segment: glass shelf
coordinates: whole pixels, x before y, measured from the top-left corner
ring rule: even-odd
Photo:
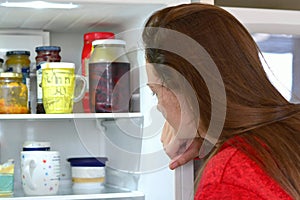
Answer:
[[[40,120],[59,119],[106,119],[125,118],[129,118],[140,117],[144,116],[140,113],[72,113],[70,114],[0,114],[0,120]]]
[[[16,194],[16,196],[12,197],[4,198],[7,199],[30,200],[38,199],[41,200],[48,200],[52,199],[63,200],[92,199],[125,199],[129,198],[133,200],[133,199],[140,200],[144,199],[144,195],[142,192],[136,191],[127,191],[106,186],[101,193],[93,194],[71,194],[73,193],[67,194],[61,194],[50,196],[25,196],[22,194]]]

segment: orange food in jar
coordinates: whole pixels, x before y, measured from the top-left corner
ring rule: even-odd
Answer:
[[[23,83],[22,82],[22,74],[18,73],[10,72],[2,72],[4,73],[0,73],[0,114],[24,114],[28,113],[28,95],[27,90],[28,92],[27,86]]]

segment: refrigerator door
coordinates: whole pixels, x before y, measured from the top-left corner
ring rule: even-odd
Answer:
[[[175,200],[193,200],[194,198],[194,165],[193,161],[191,161],[186,164],[176,169],[175,170]]]

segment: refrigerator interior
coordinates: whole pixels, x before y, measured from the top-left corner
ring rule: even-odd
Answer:
[[[34,45],[56,45],[61,47],[61,53],[62,61],[75,63],[77,73],[81,74],[81,52],[83,45],[83,34],[87,32],[100,31],[110,31],[115,33],[117,38],[125,40],[132,71],[131,82],[131,87],[135,95],[134,108],[133,113],[109,114],[83,114],[81,102],[74,104],[74,114],[52,115],[39,115],[35,114],[17,115],[0,115],[0,158],[1,164],[12,157],[15,161],[15,198],[24,199],[33,199],[33,197],[25,197],[21,188],[20,167],[20,153],[24,141],[28,140],[47,141],[51,142],[51,149],[61,152],[61,182],[58,196],[48,197],[35,197],[39,199],[136,199],[158,199],[185,199],[184,194],[176,195],[175,172],[168,169],[169,158],[165,154],[159,139],[164,120],[155,107],[155,100],[146,85],[147,81],[143,67],[145,62],[143,56],[142,42],[140,37],[143,24],[149,15],[156,10],[171,5],[191,2],[184,0],[127,1],[83,0],[76,0],[72,3],[80,6],[76,9],[49,9],[9,8],[0,6],[0,51],[5,52],[10,44],[1,41],[1,33],[6,42],[7,35],[21,36],[21,41],[12,39],[11,48],[25,48],[27,42],[34,41],[30,48],[31,54],[30,58],[33,65],[35,61]],[[106,181],[107,187],[103,194],[73,195],[71,189],[71,181],[70,166],[66,159],[70,157],[89,156],[107,156]],[[189,188],[193,188],[193,180],[189,172],[185,184]],[[60,0],[52,0],[48,2],[70,3],[70,1]],[[180,177],[186,173],[181,168]],[[192,172],[191,165],[186,171]],[[37,39],[27,39],[33,36]],[[153,124],[153,118],[157,122]]]
[[[76,73],[81,74],[81,52],[83,45],[83,33],[97,31],[110,31],[115,33],[117,38],[125,40],[132,71],[131,87],[135,94],[134,113],[108,114],[82,114],[82,108],[81,103],[77,103],[74,108],[75,114],[57,115],[0,115],[0,159],[1,163],[11,158],[15,159],[15,199],[35,199],[31,197],[23,197],[21,186],[19,159],[22,145],[25,140],[34,140],[51,141],[51,150],[58,150],[61,154],[61,187],[57,196],[45,197],[35,197],[37,199],[112,199],[181,200],[192,199],[193,191],[193,165],[190,163],[173,172],[168,169],[169,158],[165,155],[160,142],[160,134],[164,120],[155,107],[155,100],[146,85],[147,80],[143,68],[145,63],[140,35],[143,24],[149,15],[156,10],[170,5],[192,2],[185,0],[149,0],[145,1],[133,0],[74,0],[72,4],[78,4],[79,8],[71,9],[50,9],[10,8],[2,6],[3,0],[0,7],[0,56],[9,49],[22,48],[29,48],[31,52],[30,57],[33,65],[35,54],[34,49],[35,45],[56,45],[61,47],[61,53],[62,61],[76,63]],[[70,167],[66,159],[70,157],[87,156],[91,155],[104,156],[108,157],[106,176],[107,187],[105,193],[99,194],[73,195],[71,189],[71,180]],[[243,22],[252,33],[270,33],[299,34],[299,12],[293,11],[280,11],[257,9],[226,8]],[[293,88],[298,82],[298,73],[293,73]],[[50,0],[47,2],[65,3],[69,5],[70,1],[62,0]],[[294,94],[300,94],[296,87],[293,90]],[[299,67],[299,58],[293,60]],[[203,0],[202,2],[213,2],[210,0]],[[14,2],[22,2],[25,0],[17,0]]]
[[[23,116],[12,115],[10,119],[2,115],[0,128],[1,134],[1,162],[5,161],[12,158],[15,160],[15,197],[20,197],[24,196],[21,186],[21,180],[20,165],[20,154],[24,141],[49,141],[51,145],[51,150],[59,151],[61,159],[60,186],[58,195],[68,195],[72,194],[71,187],[71,172],[70,163],[67,162],[67,158],[98,156],[108,158],[106,174],[107,187],[102,193],[121,192],[128,192],[137,190],[137,181],[134,175],[127,172],[133,172],[139,170],[139,153],[142,145],[141,140],[136,140],[142,135],[143,118],[140,113],[136,113],[129,116],[121,117],[112,115],[102,116],[78,116],[72,114],[63,116],[59,115],[48,116],[38,116],[34,117],[29,115]],[[127,134],[122,130],[116,127],[116,123],[132,124],[136,129],[130,131],[131,136]]]

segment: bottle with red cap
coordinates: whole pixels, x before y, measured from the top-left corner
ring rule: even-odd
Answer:
[[[115,36],[114,33],[110,32],[90,32],[84,34],[84,45],[82,51],[82,58],[81,62],[82,68],[82,75],[85,76],[87,81],[90,79],[89,78],[89,68],[88,70],[89,64],[89,59],[93,50],[93,46],[92,43],[94,40],[105,39],[114,39]],[[87,82],[87,89],[85,93],[85,95],[82,101],[83,102],[83,106],[84,112],[88,113],[92,111],[90,111],[89,98],[89,83]]]

